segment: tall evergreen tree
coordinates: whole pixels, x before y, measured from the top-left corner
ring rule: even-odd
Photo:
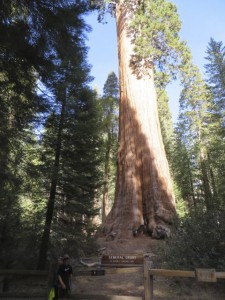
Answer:
[[[193,161],[191,158],[192,152],[191,152],[187,142],[186,137],[184,133],[186,129],[185,128],[185,122],[179,121],[176,129],[175,130],[175,139],[173,157],[172,165],[174,177],[174,179],[180,192],[181,198],[180,200],[184,201],[185,205],[191,210],[192,209],[197,210],[196,196],[196,192],[194,188],[195,184],[194,183],[194,170],[193,172],[194,166]]]
[[[172,119],[172,115],[170,111],[169,104],[169,98],[165,90],[158,89],[157,92],[157,100],[158,104],[159,118],[162,134],[163,140],[168,161],[171,167],[172,167],[172,157],[174,136]]]
[[[208,210],[212,208],[214,204],[213,195],[216,193],[213,190],[212,180],[210,170],[210,163],[208,155],[209,153],[209,148],[210,126],[210,113],[209,113],[212,102],[211,94],[203,80],[198,69],[192,65],[183,67],[183,81],[182,79],[183,88],[180,99],[180,126],[184,129],[183,134],[185,137],[185,146],[189,153],[190,163],[192,161],[195,170],[194,179],[193,185],[196,190],[195,194],[198,195],[198,201],[202,201]],[[190,171],[189,167],[188,173]]]
[[[221,119],[221,122],[224,126],[225,112],[225,48],[222,43],[223,42],[216,42],[212,37],[208,45],[206,53],[207,54],[206,59],[209,63],[205,64],[206,74],[208,75],[208,79],[207,81],[214,96],[214,104],[215,102],[214,110],[220,115]]]
[[[96,155],[99,141],[96,135],[98,126],[97,117],[95,117],[95,126],[93,126],[93,116],[97,114],[93,107],[93,94],[87,90],[87,85],[90,80],[89,71],[89,67],[86,62],[86,55],[87,51],[84,42],[84,33],[87,28],[82,17],[86,10],[85,6],[82,10],[75,4],[70,6],[68,10],[63,12],[59,11],[59,15],[62,19],[60,25],[62,28],[58,34],[58,45],[57,52],[54,53],[54,72],[47,82],[47,86],[51,89],[55,103],[57,103],[53,118],[55,129],[53,148],[53,155],[51,175],[49,179],[50,183],[50,194],[48,202],[44,230],[42,238],[38,262],[38,268],[42,270],[45,266],[50,236],[51,227],[54,215],[54,209],[57,201],[62,201],[61,211],[65,218],[71,220],[71,222],[66,221],[68,230],[69,224],[80,224],[82,228],[83,232],[88,232],[83,221],[93,216],[92,210],[95,197],[95,191],[97,187],[97,164],[98,158]],[[65,207],[70,207],[69,202],[73,200],[79,203],[71,206],[76,208],[74,214],[68,215],[68,209],[66,212]],[[80,122],[83,127],[82,135],[79,141],[78,137],[81,133]],[[88,125],[96,129],[96,133],[88,129]],[[79,154],[79,162],[73,155]],[[89,121],[83,117],[89,114]],[[92,156],[92,165],[89,164]],[[73,157],[73,162],[68,158]],[[75,217],[75,213],[81,217]],[[86,152],[83,152],[86,145]],[[70,154],[70,149],[74,150]],[[63,198],[58,196],[63,194]],[[72,134],[69,133],[71,129]]]
[[[111,72],[108,77],[104,85],[103,92],[103,96],[101,101],[103,108],[103,122],[104,142],[105,146],[104,149],[105,154],[104,163],[104,178],[103,193],[102,216],[102,222],[104,222],[107,214],[112,206],[114,196],[115,176],[116,156],[118,144],[118,107],[119,89],[118,80],[115,73]],[[111,202],[110,199],[110,193],[111,195]]]
[[[212,165],[212,169],[211,171],[216,192],[219,203],[222,205],[224,204],[224,200],[225,191],[224,186],[225,154],[224,142],[225,134],[225,105],[224,107],[225,99],[225,48],[221,42],[217,42],[213,39],[211,39],[208,45],[206,53],[207,64],[205,66],[208,84],[213,96],[213,105],[210,110],[211,116],[211,121],[210,128],[211,132],[210,141],[210,160]]]
[[[48,119],[45,128],[45,133],[43,137],[43,144],[44,152],[42,156],[42,160],[44,164],[43,175],[45,179],[45,188],[47,193],[49,186],[51,191],[48,202],[46,217],[41,251],[39,255],[39,263],[38,268],[43,268],[43,258],[44,254],[47,249],[54,251],[55,247],[62,250],[66,249],[76,254],[78,250],[82,247],[96,228],[92,224],[92,220],[98,212],[96,203],[98,198],[98,192],[101,181],[100,165],[101,159],[101,117],[95,93],[85,86],[80,88],[75,94],[72,93],[66,100],[64,111],[64,122],[62,122],[61,111],[57,109]],[[60,140],[56,133],[60,133]]]
[[[25,230],[25,216],[17,212],[29,212],[28,207],[22,207],[24,202],[33,201],[33,205],[38,202],[43,204],[43,199],[47,197],[47,193],[52,180],[51,194],[54,199],[54,193],[59,191],[55,187],[54,176],[49,176],[55,161],[55,170],[58,163],[61,168],[60,158],[62,151],[62,144],[59,137],[65,126],[59,127],[59,112],[65,111],[71,94],[74,94],[74,101],[78,101],[82,107],[81,93],[90,78],[88,74],[89,68],[85,61],[87,50],[84,44],[85,37],[84,32],[89,29],[83,20],[82,15],[88,11],[89,7],[88,1],[57,1],[51,2],[38,0],[34,2],[25,1],[6,1],[1,2],[0,29],[2,39],[0,64],[1,68],[0,78],[1,90],[1,104],[3,108],[1,117],[0,138],[5,147],[1,149],[0,159],[1,163],[1,174],[0,195],[5,198],[0,202],[4,212],[8,211],[15,222],[4,216],[1,220],[1,249],[7,250],[5,241],[6,237],[10,241],[15,240],[13,233],[9,235],[9,228],[20,219]],[[44,167],[40,159],[33,160],[27,154],[29,147],[28,141],[30,137],[27,130],[33,120],[38,120],[39,124],[33,124],[36,133],[40,124],[43,124],[49,113],[54,117],[53,127],[50,131],[53,139],[57,139],[58,148],[53,140],[51,147],[42,148],[43,153],[47,152],[48,161]],[[40,234],[40,228],[44,218],[39,218],[37,224],[37,235]],[[38,174],[41,179],[35,182],[31,180]],[[21,176],[22,173],[24,177],[29,174],[30,178],[25,182]],[[42,267],[45,259],[45,253],[42,257]],[[93,93],[89,92],[90,98],[94,98]],[[27,189],[29,185],[30,192],[27,197]],[[70,63],[74,69],[69,71]],[[23,168],[23,173],[21,169],[22,164],[26,164]],[[42,87],[47,88],[44,94]],[[65,74],[71,77],[65,79]],[[97,147],[93,145],[92,152]],[[37,211],[36,218],[41,213]],[[93,130],[98,127],[92,126]],[[58,173],[53,171],[53,175]]]

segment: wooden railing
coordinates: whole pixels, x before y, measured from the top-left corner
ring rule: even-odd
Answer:
[[[199,281],[206,282],[215,282],[219,279],[225,279],[225,272],[217,272],[213,269],[197,269],[194,271],[174,270],[160,269],[152,269],[152,263],[148,258],[144,260],[144,300],[154,300],[154,291],[153,280],[154,276],[175,277],[191,278],[195,278]],[[7,298],[14,297],[16,293],[12,290],[5,291],[3,284],[11,281],[14,276],[19,277],[28,278],[29,280],[39,278],[43,288],[43,283],[46,289],[41,292],[32,293],[32,297],[46,297],[48,290],[47,284],[47,280],[49,272],[48,271],[26,270],[6,270],[0,270],[0,277],[2,285],[0,288],[0,299],[3,299],[7,294]],[[105,260],[105,264],[109,264],[107,268],[101,268],[100,270],[105,272],[98,274],[99,269],[93,269],[87,268],[78,270],[77,267],[74,271],[75,279],[77,275],[78,276],[92,276],[117,274],[126,273],[137,273],[138,271],[143,272],[143,265],[141,268],[141,263],[133,266],[134,267],[126,267],[128,263],[123,261],[123,267],[121,268],[119,264],[117,265],[118,258],[116,262],[115,260],[109,262]],[[100,295],[99,298],[95,295],[91,296],[92,295],[85,295],[85,299],[89,299],[89,296],[93,300],[98,298],[104,300],[111,299],[110,296],[106,296]],[[115,297],[120,297],[120,299],[141,299],[141,297],[115,296],[115,294],[112,299],[118,299]],[[25,298],[29,298],[27,291],[21,292],[19,293]],[[83,295],[71,295],[78,299],[82,299]],[[17,294],[18,297],[18,291]]]
[[[215,269],[197,269],[194,271],[175,270],[161,269],[152,269],[151,266],[151,262],[150,262],[146,260],[144,264],[144,282],[145,300],[154,300],[154,293],[153,278],[154,276],[173,277],[175,277],[196,278],[198,282],[216,282],[218,278],[219,279],[225,279],[225,272],[216,272]]]
[[[0,272],[0,299],[4,299],[4,300],[12,298],[34,299],[37,298],[42,299],[46,299],[49,291],[49,287],[47,286],[47,282],[49,271],[25,270],[12,270],[8,269],[4,270],[2,269]],[[115,268],[113,261],[113,265],[111,268],[111,263],[105,268],[95,268],[75,268],[74,273],[74,277],[81,276],[98,276],[98,271],[104,271],[104,275],[123,274],[140,272],[140,276],[143,271],[143,266],[126,267],[125,268],[126,264],[120,267],[118,263]],[[79,294],[71,294],[71,299],[79,299],[102,300],[142,300],[142,297],[134,296],[111,295]],[[18,291],[11,288],[11,284],[15,278],[21,279],[28,278],[27,287],[26,291],[23,289]],[[38,287],[40,284],[40,278],[41,280],[42,287],[39,291],[38,288],[31,294],[30,289],[29,282],[36,282]],[[3,280],[9,286],[8,290],[3,288]]]
[[[35,270],[31,270],[15,269],[0,269],[0,275],[22,275],[29,276],[27,275],[36,276],[46,276],[48,275],[48,271]]]

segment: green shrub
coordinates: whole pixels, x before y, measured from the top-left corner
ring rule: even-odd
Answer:
[[[204,213],[193,213],[181,219],[180,220],[177,230],[172,239],[168,240],[164,249],[164,263],[167,267],[181,269],[208,268],[214,268],[219,271],[225,269],[225,212],[220,210],[221,211],[212,211]]]

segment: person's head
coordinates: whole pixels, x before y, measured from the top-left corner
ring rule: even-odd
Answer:
[[[67,264],[69,259],[69,255],[67,254],[65,254],[62,258],[63,264]]]

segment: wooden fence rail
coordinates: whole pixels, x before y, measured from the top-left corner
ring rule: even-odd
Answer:
[[[144,266],[144,282],[145,300],[154,300],[153,287],[154,289],[153,282],[153,276],[174,277],[196,278],[198,282],[216,282],[218,278],[219,279],[225,279],[225,272],[216,272],[215,269],[195,269],[195,271],[174,270],[162,269],[151,269],[151,265],[152,264],[147,261],[145,261]]]
[[[0,299],[13,299],[17,298],[22,299],[47,299],[49,289],[47,285],[47,281],[49,273],[48,271],[28,270],[0,269]],[[143,272],[143,266],[125,267],[111,267],[111,266],[103,269],[95,268],[75,268],[74,273],[75,278],[78,276],[93,276],[95,272],[104,271],[104,275],[122,274],[131,273]],[[93,295],[83,294],[72,294],[70,298],[73,299],[80,299],[85,300],[89,299],[94,300],[142,300],[142,297],[133,296],[103,295],[99,295],[91,294]],[[24,286],[21,291],[15,290],[10,285],[14,278],[21,279],[24,284],[24,279],[28,280],[26,284],[28,288],[24,291]],[[31,292],[30,287],[35,284],[39,287],[41,287],[41,291],[36,290]],[[6,281],[10,288],[6,290],[3,289],[3,282]]]
[[[15,269],[0,269],[0,275],[23,275],[28,276],[26,275],[37,276],[48,276],[48,271],[35,270],[31,270]]]
[[[219,279],[225,279],[225,272],[216,272],[215,269],[197,269],[194,271],[174,270],[162,269],[152,269],[152,263],[147,257],[144,261],[144,300],[154,300],[153,289],[153,277],[156,276],[172,277],[195,278],[199,281],[206,282],[215,282]],[[32,293],[32,298],[42,297],[46,298],[47,292],[48,290],[47,285],[48,271],[26,270],[0,270],[0,285],[5,280],[10,280],[15,277],[18,278],[27,278],[30,284],[31,278],[35,278],[34,284],[39,284],[44,290],[40,294],[37,290],[36,293]],[[103,268],[91,269],[90,268],[80,269],[76,268],[74,272],[75,277],[78,276],[92,276],[98,275],[98,271],[103,271],[100,275],[106,275],[126,273],[130,273],[143,272],[143,265],[136,265],[132,267],[125,267],[121,268],[118,264],[117,268],[110,266]],[[142,297],[120,296],[112,295],[114,296],[92,295],[72,295],[71,299],[75,298],[76,299],[99,299],[106,300],[111,299],[116,300],[119,296],[121,300],[142,299]],[[17,297],[19,296],[18,292],[13,294],[13,290],[5,292],[0,287],[0,299],[7,298]],[[24,298],[29,298],[26,291],[20,293]],[[36,281],[37,277],[39,281]]]

